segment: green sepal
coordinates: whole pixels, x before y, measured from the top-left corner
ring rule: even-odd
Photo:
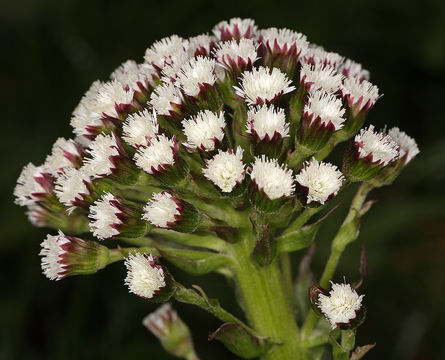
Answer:
[[[277,242],[270,232],[266,225],[263,224],[261,233],[257,240],[255,247],[251,255],[254,261],[260,266],[266,266],[270,264],[275,258],[277,254]]]
[[[274,345],[279,343],[266,337],[255,335],[239,323],[233,322],[231,323],[225,323],[219,327],[216,331],[209,335],[209,340],[215,339],[223,343],[229,351],[242,358],[247,359],[256,358],[261,356],[268,352]]]
[[[221,267],[230,263],[230,258],[216,253],[195,250],[175,249],[169,249],[167,250],[159,249],[160,255],[184,271],[192,275],[200,275],[209,273]]]
[[[357,347],[352,353],[350,359],[351,360],[357,360],[362,359],[364,355],[366,355],[370,350],[376,346],[376,343],[372,343],[374,344],[370,344],[362,346]]]
[[[162,267],[164,274],[165,287],[160,290],[153,298],[149,299],[151,301],[157,303],[163,303],[167,301],[176,293],[177,289],[176,281],[175,281],[173,277],[169,272],[166,267]]]

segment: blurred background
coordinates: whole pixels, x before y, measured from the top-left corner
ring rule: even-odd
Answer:
[[[156,40],[175,33],[186,37],[209,31],[217,22],[236,16],[254,18],[259,27],[286,27],[305,33],[310,41],[362,63],[371,73],[371,81],[378,85],[383,95],[367,119],[377,126],[398,126],[418,141],[421,152],[392,187],[375,190],[370,198],[379,199],[364,219],[359,239],[346,250],[336,276],[336,281],[358,279],[360,244],[366,244],[369,261],[370,273],[361,289],[368,311],[367,322],[358,330],[358,345],[377,342],[377,347],[368,355],[368,359],[445,359],[445,279],[445,120],[443,111],[445,100],[445,4],[444,0],[402,1],[295,1],[288,3],[277,1],[177,1],[152,1],[21,0],[13,2],[2,2],[0,14],[0,90],[2,107],[0,222],[1,233],[0,250],[1,293],[0,298],[0,360],[25,359],[168,359],[153,336],[142,327],[141,321],[155,306],[129,294],[123,284],[125,272],[121,263],[115,264],[93,276],[69,278],[59,282],[50,282],[41,273],[38,251],[47,231],[32,227],[21,208],[13,204],[12,191],[21,168],[30,161],[40,165],[58,136],[70,137],[69,115],[92,82],[97,79],[106,80],[113,69],[128,58],[142,61],[144,50]],[[177,304],[179,313],[191,327],[202,359],[236,359],[218,343],[207,343],[208,332],[217,328],[219,322],[198,309]],[[319,234],[313,269],[318,277],[328,253],[331,235],[339,225],[347,209],[343,205],[328,221]],[[224,307],[239,313],[223,277],[207,276],[183,281],[199,283],[211,297],[219,297]]]

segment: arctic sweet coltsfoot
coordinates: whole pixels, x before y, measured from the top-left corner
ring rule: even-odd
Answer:
[[[154,302],[177,301],[198,306],[216,316],[223,324],[208,337],[220,341],[238,357],[274,360],[319,359],[323,351],[331,350],[335,359],[361,358],[371,346],[355,348],[356,329],[365,319],[364,297],[355,291],[363,279],[355,285],[332,283],[332,290],[328,291],[343,250],[357,238],[360,219],[372,205],[365,200],[372,189],[392,183],[403,169],[419,152],[415,141],[398,128],[379,131],[366,121],[367,115],[380,97],[379,89],[369,81],[369,74],[360,64],[308,42],[306,35],[287,29],[259,29],[253,20],[236,18],[216,24],[211,33],[187,39],[172,35],[152,44],[146,51],[141,64],[129,59],[112,72],[109,81],[94,81],[71,116],[73,139],[58,138],[42,166],[26,165],[19,177],[14,193],[18,205],[27,207],[30,221],[36,226],[52,228],[53,232],[42,243],[42,271],[49,279],[60,280],[68,276],[94,273],[114,262],[121,261],[128,268],[124,282],[132,293]],[[346,186],[358,187],[347,215],[337,234],[333,234],[331,252],[320,280],[310,288],[308,272],[295,275],[292,269],[293,253],[309,247],[312,255],[317,231],[334,207],[330,200],[340,196]],[[144,320],[144,325],[159,338],[163,347],[173,355],[187,359],[198,359],[189,330],[168,303]],[[198,286],[190,289],[177,282],[167,269],[171,264],[194,276],[215,272],[230,280],[245,315],[245,321],[230,314]],[[340,142],[350,141],[341,165],[324,161]]]

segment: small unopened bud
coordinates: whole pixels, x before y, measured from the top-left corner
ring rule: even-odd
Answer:
[[[193,344],[193,340],[189,329],[187,326],[178,315],[175,309],[168,303],[166,303],[160,307],[154,312],[146,316],[143,320],[143,325],[154,335],[159,339],[163,348],[171,354],[177,357],[189,359],[197,359]]]

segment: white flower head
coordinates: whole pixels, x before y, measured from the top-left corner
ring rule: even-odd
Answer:
[[[308,62],[313,64],[317,64],[328,65],[336,69],[340,68],[345,60],[345,58],[337,53],[333,52],[328,52],[319,46],[310,46],[304,58],[305,62]]]
[[[326,92],[332,93],[337,91],[340,87],[342,83],[343,75],[338,73],[335,68],[329,65],[325,65],[322,63],[317,63],[313,65],[309,63],[304,63],[301,68],[300,77],[301,81],[308,87],[311,89],[318,90],[322,89]]]
[[[268,159],[264,154],[260,157],[256,157],[251,169],[250,176],[260,190],[264,191],[268,198],[272,200],[292,195],[295,189],[295,186],[293,178],[292,171],[285,166],[279,164],[276,159]]]
[[[366,80],[361,80],[357,77],[351,77],[345,79],[340,89],[342,96],[346,98],[350,107],[354,105],[358,107],[358,111],[366,111],[370,109],[376,102],[380,97],[378,87]]]
[[[123,125],[122,132],[122,137],[125,142],[132,146],[137,147],[141,145],[146,145],[152,137],[153,137],[159,132],[158,124],[155,112],[151,112],[147,109],[144,109],[143,111],[129,115]]]
[[[179,107],[182,103],[183,97],[179,89],[170,83],[163,83],[165,84],[158,85],[151,94],[149,104],[151,105],[158,115],[170,116],[172,112],[176,111],[175,107]]]
[[[219,41],[220,40],[225,41],[229,40],[234,39],[238,40],[242,38],[252,38],[256,37],[257,27],[255,24],[254,20],[250,19],[233,18],[228,21],[222,21],[216,25],[214,27],[212,31]]]
[[[182,38],[176,35],[172,35],[172,36],[164,38],[152,44],[152,46],[147,49],[144,56],[145,62],[152,65],[157,69],[162,70],[166,64],[170,64],[175,61],[175,57],[181,57],[183,53],[187,53],[188,42]]]
[[[109,135],[99,134],[86,150],[86,153],[89,154],[89,158],[85,158],[83,168],[86,175],[94,178],[98,178],[111,175],[115,165],[110,158],[120,155],[119,148],[114,135]]]
[[[170,62],[166,63],[162,70],[161,75],[161,81],[165,83],[170,83],[174,84],[177,80],[177,78],[182,67],[187,64],[190,58],[187,52],[182,52],[172,57]]]
[[[307,189],[307,203],[316,202],[323,204],[332,197],[336,195],[340,189],[344,180],[342,172],[338,170],[336,166],[329,163],[319,162],[313,157],[310,161],[305,163],[305,165],[295,177],[295,179],[302,187]]]
[[[282,95],[294,91],[295,87],[289,85],[293,82],[288,79],[286,75],[277,68],[270,69],[266,67],[259,67],[249,71],[243,72],[242,74],[240,87],[234,86],[235,91],[237,95],[245,99],[246,102],[251,105],[257,105],[265,103],[270,103]]]
[[[356,318],[358,312],[361,308],[364,295],[359,296],[355,290],[348,284],[336,284],[331,282],[332,286],[332,290],[329,292],[329,296],[322,294],[319,295],[318,300],[318,305],[323,314],[324,314],[331,325],[332,329],[336,328],[338,324],[347,324],[352,320]]]
[[[143,212],[142,219],[148,221],[155,226],[163,228],[168,228],[172,225],[177,221],[177,217],[181,215],[180,206],[177,199],[173,195],[168,192],[162,192],[160,193],[154,193],[151,200],[147,204],[144,208]]]
[[[355,144],[358,148],[359,158],[365,158],[369,156],[372,156],[371,162],[380,162],[384,166],[396,159],[399,155],[398,147],[399,148],[398,143],[390,136],[382,132],[374,132],[374,125],[370,125],[368,129],[363,129],[355,136],[354,141]]]
[[[165,275],[162,267],[156,264],[154,259],[151,254],[146,254],[137,253],[133,254],[130,254],[125,261],[125,265],[127,269],[127,275],[125,279],[125,283],[128,287],[130,292],[147,299],[151,299],[161,290],[166,286]]]
[[[17,181],[17,184],[14,190],[15,202],[17,205],[24,206],[32,205],[36,203],[37,199],[34,194],[45,193],[48,192],[42,181],[36,179],[42,179],[45,175],[43,166],[36,166],[32,163],[28,163],[22,170]]]
[[[220,150],[212,159],[208,161],[203,171],[204,176],[224,192],[230,193],[237,184],[242,182],[245,176],[244,164],[242,158],[243,150],[239,145],[235,152],[229,150],[225,152]]]
[[[104,113],[105,114],[112,117],[119,117],[118,113],[116,109],[116,105],[123,104],[131,104],[133,100],[134,90],[130,89],[125,90],[123,84],[115,80],[113,80],[103,84],[98,90],[95,98],[91,105],[92,116],[98,118],[102,118]]]
[[[69,252],[65,249],[64,245],[70,243],[70,240],[59,230],[59,234],[54,236],[52,235],[47,235],[47,237],[41,244],[41,250],[39,255],[42,256],[41,263],[42,270],[45,276],[51,280],[59,280],[65,277],[64,275],[66,266],[62,261],[63,255]]]
[[[346,59],[345,61],[340,68],[340,70],[343,74],[344,75],[349,78],[352,77],[356,77],[361,80],[368,80],[369,82],[370,75],[369,71],[363,68],[361,64],[354,61],[350,59]]]
[[[179,325],[185,325],[179,317],[177,312],[171,305],[170,303],[165,303],[154,311],[146,316],[143,320],[142,324],[151,332],[157,337],[161,340],[168,339],[169,335],[177,328],[182,330],[182,326]]]
[[[114,195],[110,193],[105,193],[102,197],[94,202],[90,207],[88,216],[91,220],[89,225],[90,229],[94,236],[101,240],[110,238],[119,234],[121,232],[116,227],[123,222],[116,216],[122,212],[115,206],[114,202],[119,202]]]
[[[181,69],[178,75],[178,83],[181,87],[186,95],[192,96],[196,96],[200,93],[202,86],[207,85],[213,86],[216,80],[215,69],[215,60],[207,58],[202,56],[198,56],[198,57],[190,59]]]
[[[157,73],[152,65],[146,64],[138,64],[133,60],[128,60],[123,63],[111,73],[110,78],[122,84],[124,89],[140,90],[138,83],[141,83],[142,86],[146,86],[147,84],[154,85],[153,77],[157,77]]]
[[[135,162],[138,167],[150,174],[152,174],[168,165],[173,165],[175,162],[174,157],[174,153],[175,141],[166,137],[165,135],[158,135],[157,137],[152,139],[147,147],[139,147],[134,157]]]
[[[292,47],[294,47],[296,52],[297,57],[303,56],[307,51],[309,44],[305,35],[285,28],[278,29],[274,27],[262,30],[260,30],[261,41],[266,44],[273,52],[276,51],[276,45],[283,52],[289,52]]]
[[[56,142],[53,145],[51,154],[47,156],[43,167],[46,172],[56,177],[62,170],[66,168],[70,168],[74,167],[73,161],[77,159],[80,160],[82,153],[81,146],[72,139],[67,140],[63,138],[58,138]]]
[[[272,105],[269,106],[265,105],[254,107],[249,109],[247,113],[246,132],[250,134],[256,134],[261,141],[267,137],[270,141],[277,132],[282,138],[289,136],[289,125],[286,120],[284,109],[276,108]]]
[[[331,122],[334,126],[336,131],[341,129],[345,120],[343,117],[345,110],[342,106],[342,101],[333,94],[328,93],[321,91],[317,91],[313,92],[310,92],[307,102],[303,110],[308,116],[312,116],[312,123],[318,116],[323,124],[329,124]]]
[[[420,152],[417,144],[415,140],[402,131],[398,127],[394,127],[388,131],[388,135],[399,145],[399,158],[402,158],[406,156],[405,164],[409,163],[416,155]]]
[[[183,144],[192,148],[199,148],[206,151],[211,151],[215,149],[215,143],[223,140],[224,136],[224,129],[226,125],[224,117],[224,112],[222,111],[218,114],[208,110],[204,110],[199,112],[197,115],[182,121],[185,136],[187,137],[187,144]]]
[[[214,52],[214,56],[219,65],[229,70],[237,65],[241,62],[243,62],[246,64],[253,64],[258,58],[257,50],[258,46],[252,39],[243,38],[239,41],[235,40],[226,41],[218,44]]]
[[[94,81],[86,93],[85,93],[77,107],[73,111],[71,119],[70,124],[73,128],[74,133],[79,136],[85,135],[89,135],[88,128],[103,125],[101,120],[96,116],[92,116],[93,106],[97,95],[99,90],[104,84],[98,80]]]
[[[209,56],[211,53],[211,49],[216,40],[215,36],[210,36],[207,34],[202,34],[188,39],[189,43],[188,50],[188,56],[191,57],[200,56],[198,55]]]
[[[56,195],[60,202],[69,207],[74,206],[78,201],[82,201],[84,196],[91,194],[86,184],[90,182],[90,177],[85,173],[83,168],[78,169],[74,168],[67,168],[56,178],[54,191]]]
[[[44,208],[36,204],[28,206],[28,210],[26,213],[27,216],[32,225],[36,227],[47,227],[47,222],[45,218],[46,218],[47,210]]]

